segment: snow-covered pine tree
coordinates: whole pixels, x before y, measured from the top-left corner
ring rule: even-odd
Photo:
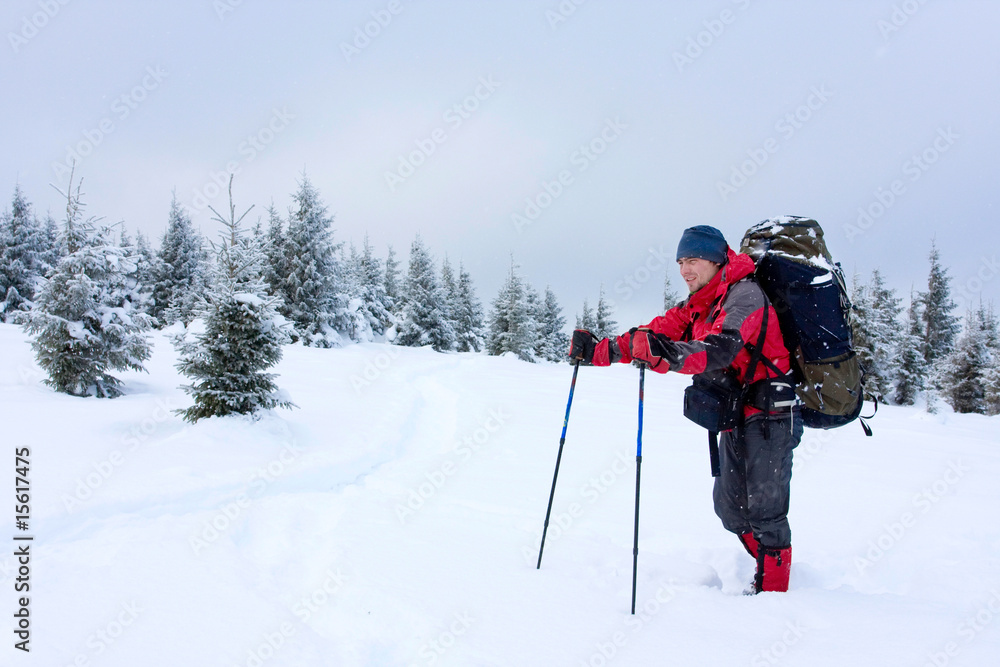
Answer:
[[[215,219],[225,227],[218,244],[212,244],[216,257],[213,283],[208,291],[203,333],[194,334],[194,340],[182,342],[179,346],[181,357],[176,367],[195,382],[181,387],[194,398],[194,405],[176,412],[192,423],[206,417],[253,413],[280,407],[290,408],[295,406],[275,385],[275,374],[265,372],[279,361],[282,355],[281,345],[288,341],[287,324],[276,309],[281,297],[269,295],[262,275],[267,259],[259,240],[239,227],[252,206],[237,219],[233,202],[231,176],[229,186],[229,217],[225,218],[212,208]]]
[[[54,269],[60,258],[59,226],[52,214],[47,212],[45,222],[41,226],[41,239],[42,243],[40,255],[40,275],[47,276],[50,271]]]
[[[861,280],[859,274],[855,272],[852,278],[850,300],[853,308],[850,323],[854,348],[862,365],[866,370],[874,367],[874,340],[875,318],[869,286]],[[874,387],[870,388],[875,391]]]
[[[595,329],[591,332],[600,339],[607,337],[614,337],[619,334],[617,321],[614,318],[613,305],[606,299],[603,284],[601,284],[595,319]]]
[[[24,330],[33,337],[32,346],[39,364],[49,377],[45,382],[58,391],[79,396],[115,397],[121,395],[121,382],[108,371],[145,370],[142,363],[150,356],[150,343],[144,332],[151,327],[151,318],[145,313],[134,310],[131,304],[129,287],[134,281],[135,265],[117,243],[111,230],[106,227],[96,231],[94,218],[82,219],[81,183],[73,193],[71,172],[69,188],[63,195],[67,198],[66,221],[61,235],[62,257],[39,292],[34,307],[26,316]]]
[[[670,271],[669,269],[665,272],[665,276],[663,288],[663,306],[664,312],[676,306],[681,302],[681,298],[673,288],[669,275]]]
[[[440,285],[443,298],[443,309],[446,318],[453,330],[457,331],[457,326],[455,312],[457,305],[458,289],[456,280],[450,263],[446,254],[442,261],[440,281]]]
[[[365,312],[364,304],[361,295],[361,258],[352,241],[349,246],[349,254],[345,254],[344,245],[340,244],[339,255],[337,262],[339,288],[345,297],[343,311],[339,320],[342,326],[340,330],[345,333],[350,340],[357,342],[369,342],[373,339],[374,335]]]
[[[454,349],[455,341],[455,332],[449,321],[445,310],[444,295],[437,278],[433,259],[424,246],[419,233],[411,245],[409,268],[403,287],[403,297],[404,303],[399,332],[394,342],[399,345],[413,347],[431,345],[436,351],[445,351]]]
[[[140,231],[136,231],[135,247],[137,263],[137,274],[140,281],[149,293],[151,299],[153,284],[153,273],[155,262],[155,255],[150,245],[148,238]]]
[[[535,362],[533,351],[536,335],[535,327],[529,308],[528,297],[525,283],[517,272],[517,267],[512,258],[508,277],[492,304],[487,331],[486,350],[489,355],[500,355],[511,351],[522,361]]]
[[[457,295],[453,313],[455,323],[456,343],[456,352],[481,352],[485,346],[484,335],[483,308],[475,293],[470,274],[465,269],[460,262]]]
[[[528,334],[531,344],[532,353],[536,358],[542,343],[541,334],[541,319],[544,314],[544,303],[538,291],[529,283],[525,279],[524,283],[525,297],[527,309],[528,323],[530,330]]]
[[[584,298],[582,310],[582,315],[578,315],[576,320],[575,329],[582,329],[595,333],[597,327],[596,318],[593,310],[589,305],[588,300]]]
[[[370,330],[374,336],[383,336],[395,322],[391,311],[389,298],[385,291],[381,262],[374,254],[368,235],[366,234],[364,240],[362,251],[355,260],[356,283],[358,287],[358,296],[361,302],[360,311]]]
[[[562,310],[550,286],[546,286],[545,294],[539,321],[538,341],[535,352],[538,357],[552,362],[567,361],[567,355],[569,344],[569,339],[563,331],[566,323],[565,319],[561,314]]]
[[[949,355],[941,360],[941,375],[944,398],[956,412],[986,414],[986,390],[984,380],[984,375],[991,361],[987,343],[988,334],[985,313],[982,306],[978,312],[968,311],[963,332]]]
[[[128,261],[136,266],[135,270],[128,278],[127,289],[132,308],[148,314],[152,306],[152,297],[153,281],[151,273],[153,264],[153,256],[145,237],[137,231],[137,239],[134,244],[123,225],[121,232],[119,246],[123,251]]]
[[[293,339],[302,340],[306,346],[328,347],[341,343],[340,333],[346,333],[350,326],[348,314],[349,297],[342,288],[342,275],[335,256],[341,246],[333,242],[332,218],[309,179],[304,174],[299,189],[294,196],[298,209],[291,214],[284,237],[282,267],[284,275],[280,291],[284,301],[281,313],[294,324]]]
[[[983,327],[986,331],[986,342],[989,360],[983,374],[983,384],[985,395],[984,399],[986,414],[991,416],[1000,414],[1000,325],[991,303],[985,312]]]
[[[396,319],[398,320],[402,312],[403,300],[400,284],[399,271],[399,262],[396,257],[393,247],[389,244],[387,256],[385,263],[384,282],[385,292],[389,301],[389,309]]]
[[[919,301],[911,290],[910,301],[905,326],[897,340],[896,362],[893,400],[898,405],[913,405],[919,392],[924,389],[927,370],[922,349],[922,335],[923,329]]]
[[[875,269],[872,273],[867,292],[871,313],[869,335],[870,355],[866,368],[869,374],[867,389],[888,400],[893,396],[893,382],[898,364],[897,352],[899,339],[901,334],[899,316],[902,311],[900,304],[901,299],[897,297],[894,290],[887,286],[879,270]]]
[[[992,303],[987,306],[981,304],[978,313],[979,324],[983,332],[987,358],[981,375],[984,394],[984,408],[987,415],[995,415],[1000,414],[1000,327]]]
[[[263,271],[263,276],[269,287],[269,294],[279,294],[282,285],[287,277],[287,270],[284,257],[284,223],[273,202],[267,210],[268,218],[268,227],[265,233],[265,241],[264,245],[267,262]]]
[[[933,365],[939,359],[946,357],[953,348],[955,339],[961,328],[959,318],[952,314],[956,306],[950,295],[950,277],[946,268],[941,265],[939,252],[933,241],[929,257],[931,266],[928,278],[928,289],[920,295],[924,325],[924,357],[929,365]]]
[[[46,246],[44,233],[40,228],[20,187],[16,184],[12,200],[12,209],[0,219],[0,321],[15,321],[19,314],[30,309],[46,268],[44,257]]]
[[[150,314],[157,319],[160,326],[167,326],[179,321],[186,326],[196,317],[203,304],[204,293],[207,285],[208,260],[201,234],[194,228],[189,215],[178,201],[175,191],[172,197],[168,219],[168,224],[155,260],[153,271],[154,281]]]

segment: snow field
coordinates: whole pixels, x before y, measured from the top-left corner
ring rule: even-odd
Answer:
[[[1000,524],[995,520],[1000,439],[997,418],[882,406],[867,439],[856,425],[828,432],[808,430],[796,454],[791,510],[794,552],[791,592],[746,598],[739,594],[754,573],[751,560],[713,514],[706,433],[680,416],[685,377],[647,374],[637,612],[630,615],[638,373],[630,367],[580,369],[541,570],[535,564],[572,371],[567,365],[531,365],[513,359],[366,344],[332,350],[286,346],[277,382],[300,408],[265,415],[258,421],[218,417],[190,426],[168,411],[187,406],[170,344],[157,333],[147,374],[123,374],[125,396],[110,401],[57,395],[43,385],[26,337],[15,327],[0,324],[0,402],[8,447],[32,447],[33,617],[32,655],[0,648],[0,664],[277,666],[284,665],[993,665],[1000,648]],[[0,563],[0,604],[11,607],[13,560],[5,548]],[[15,532],[9,511],[2,524]]]

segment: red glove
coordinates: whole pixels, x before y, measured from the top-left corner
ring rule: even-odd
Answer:
[[[646,328],[639,328],[630,331],[630,354],[634,360],[648,365],[650,369],[662,373],[669,370],[669,359],[673,344],[671,340],[662,334],[657,334]]]

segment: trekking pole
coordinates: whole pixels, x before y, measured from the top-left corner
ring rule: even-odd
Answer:
[[[544,524],[542,537],[536,569],[540,569],[545,540],[549,523],[558,474],[565,441],[566,434],[579,366],[579,361],[575,361],[574,368],[564,420],[559,446],[555,468]]]
[[[632,596],[631,615],[635,614],[638,547],[639,512],[641,467],[642,457],[642,438],[644,391],[644,376],[645,364],[640,363],[638,417],[637,453],[636,460],[636,484],[635,507],[633,561]]]

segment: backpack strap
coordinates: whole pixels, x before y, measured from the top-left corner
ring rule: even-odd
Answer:
[[[711,475],[714,477],[719,477],[721,473],[720,459],[718,439],[718,433],[714,431],[708,431],[710,455]]]
[[[779,376],[784,374],[775,368],[773,364],[763,356],[763,348],[767,331],[769,316],[770,305],[765,298],[765,304],[761,328],[756,347],[753,343],[747,342],[743,345],[751,355],[750,361],[747,367],[747,371],[744,375],[743,384],[744,388],[748,387],[751,383],[755,374],[757,365],[763,360],[766,366],[769,366],[772,371],[776,371]]]
[[[867,416],[861,415],[857,416],[860,423],[866,436],[871,437],[873,432],[867,421],[873,418],[877,413],[878,405],[879,403],[878,396],[873,396],[874,406],[872,414]]]

